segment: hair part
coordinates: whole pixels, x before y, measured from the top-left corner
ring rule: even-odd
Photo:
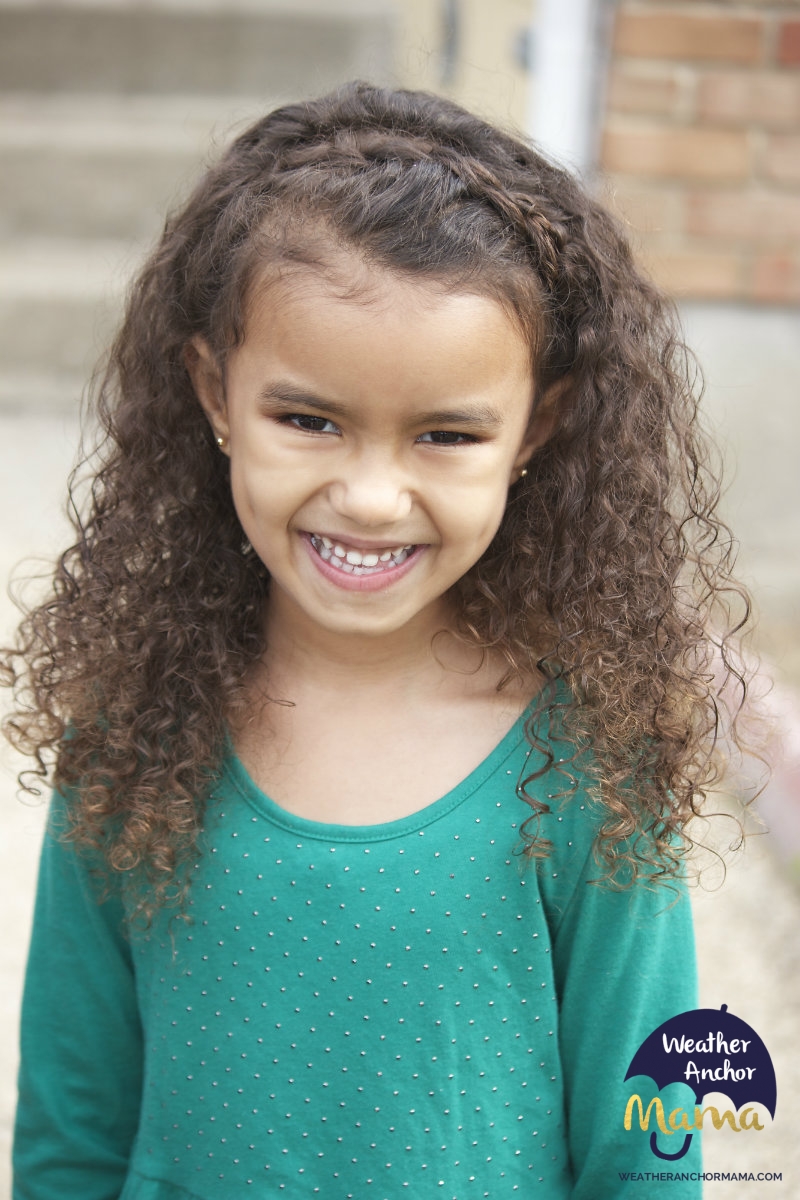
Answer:
[[[607,212],[541,152],[437,96],[353,83],[317,100],[284,106],[251,125],[205,174],[184,206],[167,220],[162,238],[131,289],[125,315],[94,402],[105,438],[74,543],[58,560],[51,597],[22,621],[17,647],[5,655],[5,675],[18,686],[18,708],[5,724],[12,742],[35,759],[34,775],[43,778],[52,759],[56,786],[75,789],[72,836],[103,849],[112,870],[141,872],[152,908],[183,892],[182,871],[195,852],[204,796],[222,757],[227,724],[243,711],[247,673],[264,651],[261,615],[270,584],[266,570],[245,542],[231,499],[227,459],[219,454],[185,367],[192,339],[204,338],[220,365],[245,336],[248,307],[275,272],[333,271],[341,251],[420,284],[486,295],[512,314],[529,342],[537,396],[555,396],[555,429],[513,491],[495,541],[457,587],[462,637],[505,657],[510,674],[539,670],[568,686],[569,703],[553,690],[549,702],[579,751],[591,745],[594,793],[604,812],[598,855],[610,879],[675,875],[689,839],[685,826],[720,773],[715,751],[723,690],[745,682],[729,647],[748,614],[747,598],[732,580],[733,541],[715,512],[720,489],[697,418],[693,370],[673,308],[635,266],[626,239]],[[529,796],[522,780],[519,793],[532,807],[524,832],[526,853],[543,854],[546,806]],[[740,617],[729,615],[730,599],[742,602]]]

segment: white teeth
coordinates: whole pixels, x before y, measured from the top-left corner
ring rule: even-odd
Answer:
[[[341,570],[358,575],[372,574],[399,566],[407,559],[414,548],[413,544],[377,551],[362,552],[355,549],[350,549],[322,535],[310,534],[312,544],[321,558]]]

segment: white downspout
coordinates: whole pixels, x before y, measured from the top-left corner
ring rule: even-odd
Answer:
[[[532,18],[532,79],[529,93],[527,126],[529,134],[552,157],[582,174],[588,173],[596,161],[598,125],[604,92],[609,28],[612,6],[608,0],[535,0]]]

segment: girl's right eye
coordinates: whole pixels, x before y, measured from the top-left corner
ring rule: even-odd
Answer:
[[[279,418],[281,423],[291,425],[305,432],[320,433],[339,433],[338,427],[331,421],[323,417],[310,414],[293,413],[284,415]]]

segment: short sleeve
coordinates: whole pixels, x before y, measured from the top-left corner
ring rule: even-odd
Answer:
[[[123,904],[118,892],[99,904],[99,888],[87,857],[59,835],[64,826],[65,800],[57,795],[53,800],[42,853],[22,1012],[19,1094],[14,1147],[14,1200],[113,1200],[122,1189],[139,1115],[142,1080],[142,1041],[131,953],[125,934]]]

